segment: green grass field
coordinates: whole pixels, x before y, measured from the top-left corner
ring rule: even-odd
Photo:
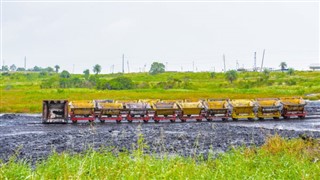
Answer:
[[[194,73],[190,72],[178,73],[170,72],[154,75],[150,75],[146,73],[116,74],[108,74],[98,75],[99,79],[109,80],[116,77],[121,76],[129,77],[135,84],[135,88],[130,90],[98,90],[94,88],[63,88],[41,89],[40,87],[43,82],[47,82],[51,79],[60,76],[55,73],[42,76],[38,73],[17,73],[1,74],[0,78],[2,82],[0,88],[1,102],[0,112],[38,113],[41,112],[42,100],[47,99],[91,100],[94,99],[132,99],[149,98],[172,99],[191,99],[223,97],[230,98],[245,98],[268,97],[299,96],[303,96],[313,93],[320,93],[320,72],[300,72],[296,71],[292,76],[284,72],[271,72],[267,79],[262,73],[256,72],[246,72],[238,73],[238,77],[236,81],[231,83],[226,80],[224,73],[216,73],[214,78],[211,78],[209,72],[204,72]],[[172,88],[162,88],[161,84],[170,84],[173,82],[179,84]],[[83,75],[71,75],[77,78],[84,79]],[[311,98],[314,99],[320,99],[319,95]]]
[[[14,157],[7,163],[0,162],[0,179],[318,179],[320,176],[320,163],[319,159],[320,155],[320,144],[319,140],[304,140],[300,139],[284,140],[277,135],[268,139],[262,147],[240,148],[232,150],[215,158],[210,157],[205,160],[200,157],[162,156],[157,156],[144,153],[145,145],[141,139],[138,143],[137,149],[132,153],[125,152],[115,154],[107,150],[96,151],[90,150],[85,153],[71,155],[67,153],[58,154],[54,153],[47,159],[43,161],[39,161],[34,170],[27,161],[18,160]]]

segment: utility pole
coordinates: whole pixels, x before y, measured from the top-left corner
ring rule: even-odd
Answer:
[[[194,62],[193,60],[193,62],[193,73],[195,69]]]
[[[128,73],[130,73],[129,65],[129,61],[127,61]]]
[[[239,64],[237,59],[236,64],[236,70],[240,69],[239,68]]]
[[[26,72],[26,55],[24,58],[24,68]]]
[[[122,56],[122,73],[124,73],[124,53]]]
[[[145,63],[144,67],[143,72],[145,72],[146,68],[147,63],[146,65]]]
[[[224,72],[226,72],[226,68],[225,59],[225,55],[223,53],[223,57],[224,67]]]
[[[265,48],[263,51],[262,59],[260,72],[262,72],[263,68],[264,58],[265,52]]]
[[[256,52],[254,52],[254,67],[253,71],[257,71],[256,58]]]

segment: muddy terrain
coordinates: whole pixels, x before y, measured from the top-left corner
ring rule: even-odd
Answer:
[[[131,123],[123,122],[119,124],[112,122],[101,123],[97,121],[92,124],[86,122],[82,122],[75,124],[42,124],[40,115],[18,115],[6,114],[0,116],[0,159],[7,160],[10,155],[17,154],[19,158],[23,158],[33,161],[42,159],[49,155],[52,150],[59,152],[65,151],[76,152],[81,152],[88,148],[95,148],[106,147],[111,148],[115,151],[131,150],[136,143],[139,135],[141,133],[149,147],[150,152],[186,155],[203,154],[206,156],[209,152],[217,153],[224,152],[231,148],[244,145],[248,146],[263,144],[266,138],[271,135],[278,134],[285,138],[302,137],[302,138],[309,137],[320,138],[320,118],[315,117],[302,120],[298,119],[282,120],[247,121],[247,120],[232,122],[233,121],[225,122],[220,121],[208,122],[205,121],[201,122],[190,121],[185,123],[176,122],[176,123],[165,122],[157,123],[152,122],[144,123],[135,122]]]

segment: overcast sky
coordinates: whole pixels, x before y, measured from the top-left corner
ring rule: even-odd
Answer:
[[[168,65],[167,70],[193,70],[193,60],[195,65],[195,70],[202,71],[221,71],[223,67],[222,57],[225,53],[227,70],[235,68],[237,60],[241,67],[252,68],[254,63],[254,52],[257,52],[257,65],[260,67],[263,49],[266,49],[264,66],[278,68],[281,61],[287,62],[288,66],[297,69],[307,69],[310,64],[319,62],[319,3],[315,2],[249,3],[197,3],[193,2],[175,3],[141,3],[117,3],[113,2],[105,3],[79,3],[71,2],[65,3],[31,2],[25,3],[4,1],[2,5],[2,57],[7,65],[15,64],[19,67],[23,67],[24,56],[27,56],[27,69],[37,65],[42,67],[60,65],[62,69],[73,71],[73,63],[76,73],[81,73],[88,67],[91,71],[94,64],[101,64],[103,73],[110,73],[111,67],[114,63],[114,72],[121,71],[122,54],[125,54],[126,63],[129,61],[130,71],[142,71],[145,64],[148,71],[151,64],[155,60]],[[129,71],[126,64],[125,71]]]

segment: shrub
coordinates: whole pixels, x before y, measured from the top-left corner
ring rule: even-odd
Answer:
[[[60,73],[60,77],[63,78],[70,78],[71,76],[69,72],[65,70],[64,70]]]

